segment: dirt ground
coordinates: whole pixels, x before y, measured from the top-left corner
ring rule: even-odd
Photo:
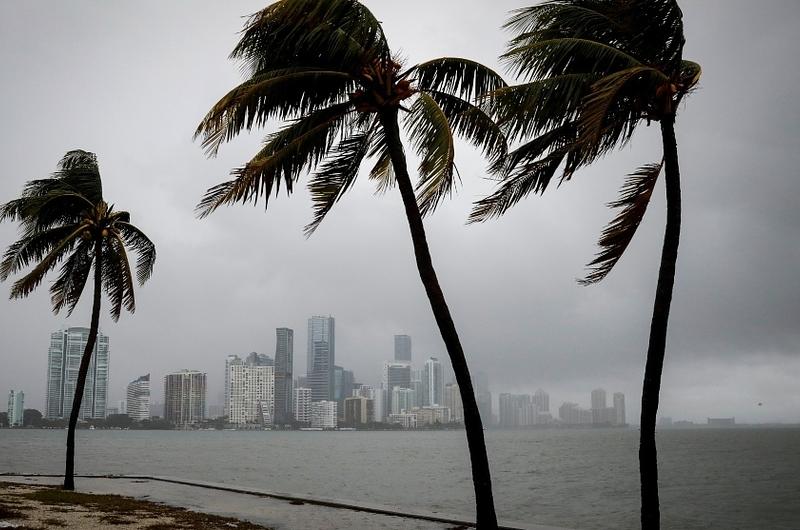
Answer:
[[[99,495],[64,491],[54,487],[4,482],[0,482],[0,528],[22,528],[30,530],[39,530],[60,528],[77,529],[119,528],[123,530],[221,529],[258,530],[266,527],[235,519],[194,512],[161,504],[115,495]]]

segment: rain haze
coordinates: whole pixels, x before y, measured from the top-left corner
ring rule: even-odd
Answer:
[[[411,334],[415,366],[430,356],[447,357],[416,270],[408,229],[397,189],[375,196],[373,184],[363,177],[309,240],[301,229],[311,218],[311,203],[304,185],[264,206],[234,206],[198,221],[193,209],[205,191],[254,154],[267,130],[256,130],[223,146],[218,157],[208,160],[192,132],[213,103],[242,79],[237,65],[227,59],[247,15],[265,6],[264,1],[0,2],[0,106],[4,123],[0,133],[0,203],[16,198],[26,181],[50,174],[65,151],[78,148],[98,153],[106,200],[127,211],[158,247],[154,278],[137,292],[137,311],[113,323],[104,307],[100,329],[111,338],[110,402],[124,398],[125,385],[140,374],[153,374],[153,401],[161,401],[163,374],[185,368],[208,372],[209,405],[222,403],[224,357],[230,354],[274,353],[276,326],[295,329],[295,374],[305,374],[306,320],[314,314],[336,317],[336,363],[354,371],[357,382],[378,384],[384,360],[392,358],[394,333]],[[800,3],[772,0],[768,6],[736,0],[682,1],[686,26],[686,57],[704,65],[700,89],[685,101],[677,121],[684,198],[683,228],[659,413],[702,422],[708,416],[735,416],[738,422],[800,422],[800,275],[800,217],[798,68]],[[555,406],[569,400],[587,406],[594,387],[627,394],[629,422],[638,423],[642,375],[665,216],[662,185],[626,255],[606,280],[589,288],[575,283],[595,253],[597,236],[614,214],[604,205],[614,199],[626,173],[661,158],[659,127],[641,128],[632,144],[541,197],[531,195],[500,220],[465,226],[471,203],[492,191],[484,160],[468,145],[457,145],[457,163],[462,181],[456,194],[425,221],[433,257],[473,371],[486,372],[492,393],[548,391]],[[524,1],[364,1],[383,22],[391,44],[409,64],[444,55],[469,57],[503,71],[498,59],[508,36],[499,30],[509,10],[529,4]],[[45,287],[25,300],[0,301],[0,396],[12,388],[26,391],[26,407],[43,409],[49,333],[67,326],[88,326],[89,296],[70,317],[52,314]],[[6,248],[16,237],[16,226],[0,224],[0,243]]]

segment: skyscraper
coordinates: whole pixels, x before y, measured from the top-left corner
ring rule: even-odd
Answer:
[[[331,316],[312,316],[308,321],[307,375],[312,401],[329,400],[334,400],[334,375],[335,353],[335,319]]]
[[[227,407],[225,413],[230,423],[239,425],[250,424],[272,425],[274,416],[274,365],[263,363],[258,357],[248,356],[247,361],[243,361],[237,356],[233,355],[226,358],[226,380],[227,386],[225,391]]]
[[[382,398],[380,406],[382,415],[387,416],[392,413],[393,408],[392,403],[392,394],[394,387],[406,388],[410,388],[411,384],[411,368],[409,364],[404,362],[398,362],[386,361],[384,364],[384,369],[382,385]]]
[[[48,356],[47,392],[45,402],[45,417],[49,419],[67,418],[70,416],[78,375],[80,363],[87,343],[90,329],[81,327],[72,327],[51,334],[50,346]],[[99,331],[88,369],[79,416],[82,419],[96,419],[105,418],[107,402],[107,394],[109,370],[109,338]]]
[[[455,383],[451,383],[444,386],[444,406],[450,409],[450,421],[457,423],[464,423],[464,414],[463,403],[461,398],[459,386]]]
[[[411,362],[412,360],[412,350],[411,337],[408,335],[394,335],[394,361]]]
[[[607,400],[606,391],[603,389],[596,389],[591,392],[591,405],[592,423],[597,424],[605,424],[610,423],[613,419],[613,409],[609,409],[607,406]]]
[[[423,390],[424,397],[423,402],[423,406],[439,406],[443,405],[443,374],[441,361],[434,357],[430,357],[425,363],[422,374]]]
[[[533,403],[538,406],[538,410],[541,412],[549,412],[549,394],[541,389],[537,389],[533,396]]]
[[[8,423],[10,427],[19,426],[23,426],[24,408],[24,392],[18,391],[10,390],[8,398],[7,414],[8,416]]]
[[[206,397],[206,374],[198,371],[185,370],[178,372],[164,375],[164,396],[165,400],[164,409],[164,419],[176,425],[183,426],[201,422],[205,419]]]
[[[134,421],[142,421],[150,419],[150,373],[136,379],[128,384],[126,394],[126,405],[127,415]]]
[[[289,328],[276,328],[275,374],[275,421],[280,424],[290,422],[293,415],[293,330]]]
[[[623,393],[618,392],[613,394],[613,400],[614,420],[612,424],[620,426],[626,425],[625,401],[625,397]]]
[[[607,407],[606,391],[603,389],[596,389],[591,392],[591,409],[595,410],[598,409],[603,409]]]

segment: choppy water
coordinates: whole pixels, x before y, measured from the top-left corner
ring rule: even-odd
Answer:
[[[77,473],[134,473],[163,475],[252,486],[270,490],[356,500],[421,510],[437,510],[470,516],[473,502],[464,432],[275,432],[87,431],[78,431]],[[671,430],[658,433],[664,529],[800,529],[800,429],[741,429],[725,430]],[[637,431],[629,430],[551,430],[547,431],[487,431],[498,513],[504,518],[581,529],[633,529],[638,523]],[[65,431],[2,429],[0,433],[0,471],[62,473]]]

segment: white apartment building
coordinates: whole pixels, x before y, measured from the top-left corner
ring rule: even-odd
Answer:
[[[125,413],[134,421],[144,421],[150,419],[150,373],[136,379],[128,384],[126,394],[126,398],[125,407],[124,412],[122,407],[120,407],[120,413]]]
[[[294,389],[293,410],[295,420],[302,424],[309,424],[311,421],[311,389],[306,387],[299,387]]]
[[[328,428],[332,429],[337,427],[337,403],[334,401],[316,401],[311,403],[311,427],[316,428]]]
[[[7,410],[8,420],[9,427],[23,426],[24,400],[24,392],[11,390],[9,393]]]
[[[227,408],[225,412],[229,423],[240,425],[256,423],[266,425],[272,425],[274,416],[274,401],[275,391],[274,366],[258,364],[247,362],[234,355],[226,358],[226,378],[225,400]]]

